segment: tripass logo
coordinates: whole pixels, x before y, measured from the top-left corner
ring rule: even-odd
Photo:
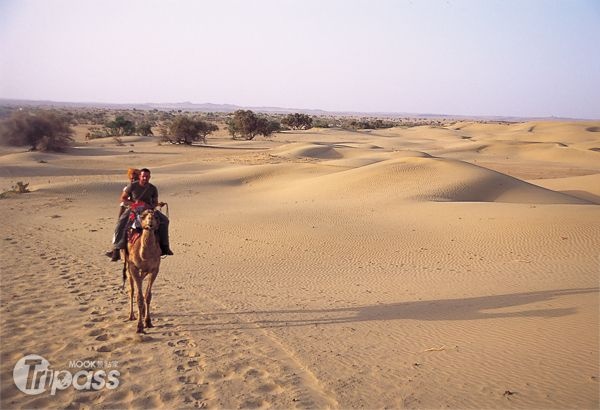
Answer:
[[[103,369],[99,370],[82,369],[73,374],[67,370],[51,370],[49,361],[41,356],[33,354],[21,358],[16,364],[13,370],[13,378],[16,386],[23,392],[30,395],[37,395],[49,389],[51,396],[55,394],[57,390],[63,390],[71,386],[78,390],[99,390],[104,388],[111,389],[115,389],[119,384],[118,376],[120,376],[120,372],[115,369],[107,371]],[[76,361],[72,367],[95,367],[104,362],[89,361]]]

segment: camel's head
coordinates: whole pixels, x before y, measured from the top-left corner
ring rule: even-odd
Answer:
[[[156,215],[154,210],[145,210],[140,216],[141,224],[143,229],[154,230],[152,231],[157,230],[159,225],[159,221]]]

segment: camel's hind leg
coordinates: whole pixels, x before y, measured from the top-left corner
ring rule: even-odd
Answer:
[[[153,283],[156,278],[158,273],[150,273],[148,276],[148,283],[146,289],[145,298],[146,310],[145,323],[145,327],[149,328],[153,327],[151,320],[150,311],[150,307],[152,296],[152,287]]]

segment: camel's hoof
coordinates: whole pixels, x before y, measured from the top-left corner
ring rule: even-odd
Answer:
[[[136,332],[136,333],[141,334],[145,334],[145,332],[142,327],[141,330],[139,327]]]
[[[130,316],[129,319],[129,321],[133,321],[137,319],[136,318],[135,316]]]
[[[152,328],[154,327],[152,323],[151,322],[147,322],[145,325],[146,328]]]

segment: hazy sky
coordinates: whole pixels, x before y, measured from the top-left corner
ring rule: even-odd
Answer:
[[[600,119],[600,1],[504,0],[443,1],[261,0],[168,1],[84,0],[0,0],[0,98],[40,99],[62,101],[134,103],[138,102],[207,102],[243,105],[340,110],[482,115],[557,116]]]

